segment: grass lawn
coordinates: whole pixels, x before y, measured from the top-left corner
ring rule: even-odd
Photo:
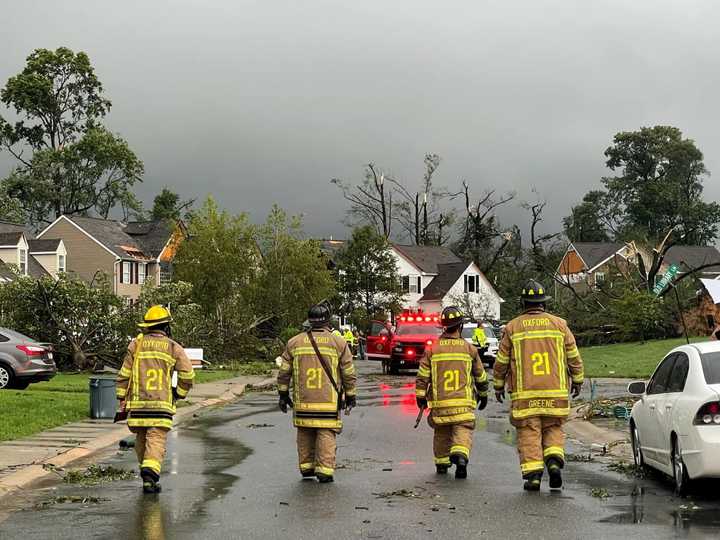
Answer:
[[[612,377],[645,379],[649,378],[661,359],[673,348],[686,343],[685,338],[630,343],[626,343],[580,348],[581,355],[584,362],[586,377]],[[691,338],[691,342],[708,340],[705,336],[701,338]]]
[[[63,424],[88,418],[89,408],[88,393],[90,373],[72,374],[62,372],[49,381],[32,384],[25,390],[0,390],[0,441],[10,440],[28,436]],[[243,375],[258,375],[269,374],[274,365],[266,362],[252,362],[245,364],[236,364],[237,369],[219,370],[196,370],[196,384],[232,378]]]

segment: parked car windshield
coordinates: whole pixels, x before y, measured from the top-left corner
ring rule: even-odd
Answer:
[[[701,362],[705,379],[707,384],[720,384],[720,352],[715,352],[711,353],[705,353],[701,355]]]
[[[435,335],[439,336],[442,332],[442,328],[430,325],[405,325],[401,324],[397,329],[396,334],[399,335],[407,335],[422,334]]]

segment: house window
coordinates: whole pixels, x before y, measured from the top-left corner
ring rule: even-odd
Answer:
[[[595,275],[595,281],[596,285],[601,285],[605,283],[605,280],[606,276],[604,272],[595,272],[594,277]]]
[[[27,257],[28,255],[27,250],[23,249],[19,249],[19,269],[21,274],[23,275],[27,275]]]
[[[129,284],[132,283],[133,271],[131,262],[122,262],[122,268],[121,283]]]
[[[62,273],[66,272],[66,256],[64,255],[58,255],[58,273]]]
[[[422,292],[421,276],[402,276],[402,288],[403,292],[407,293],[416,294]]]
[[[146,279],[147,265],[144,263],[139,263],[138,266],[138,284],[142,285],[144,284]]]
[[[479,292],[479,275],[464,275],[464,293],[475,293]]]

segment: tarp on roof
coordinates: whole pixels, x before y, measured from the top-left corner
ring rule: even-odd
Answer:
[[[462,260],[449,249],[441,246],[421,246],[393,244],[394,248],[423,272],[431,274],[439,274],[439,265],[448,264],[462,263]]]

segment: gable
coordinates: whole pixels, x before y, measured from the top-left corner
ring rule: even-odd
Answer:
[[[557,272],[562,275],[569,275],[583,272],[587,267],[576,251],[572,250],[573,251],[567,251],[560,264]]]

